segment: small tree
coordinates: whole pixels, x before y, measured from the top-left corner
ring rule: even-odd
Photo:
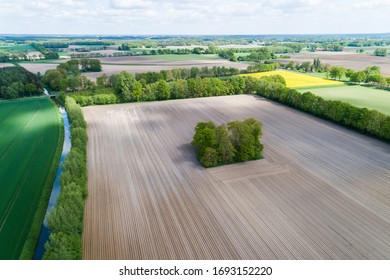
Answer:
[[[383,57],[387,55],[387,49],[383,48],[377,48],[374,52],[375,55],[377,56],[381,56]]]

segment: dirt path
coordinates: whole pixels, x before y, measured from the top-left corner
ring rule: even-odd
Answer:
[[[85,212],[84,241],[84,259],[390,259],[390,145],[378,141],[290,109],[253,96],[231,96],[146,103],[91,107],[85,108],[89,139],[88,148],[89,192]],[[218,123],[254,117],[264,122],[265,159],[206,170],[198,165],[190,144],[196,122],[210,120]]]

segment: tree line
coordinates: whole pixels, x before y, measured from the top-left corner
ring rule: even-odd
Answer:
[[[250,118],[243,121],[235,121],[217,126],[212,122],[200,122],[196,125],[192,145],[197,148],[197,157],[202,166],[206,167],[206,168],[238,162],[243,162],[262,158],[262,154],[263,146],[260,142],[259,138],[262,134],[262,123],[256,119]]]
[[[82,237],[85,200],[87,196],[87,186],[86,147],[88,138],[86,131],[86,124],[80,107],[72,98],[68,97],[65,100],[65,106],[71,125],[71,141],[72,147],[61,167],[62,171],[60,178],[61,192],[58,198],[56,206],[49,214],[47,218],[50,231],[49,241],[45,245],[45,253],[43,258],[46,260],[74,260],[82,258]]]
[[[46,49],[43,45],[43,44],[36,43],[32,43],[31,46],[37,51],[41,53],[42,53],[46,60],[47,59],[57,59],[59,58],[59,54],[50,50]]]

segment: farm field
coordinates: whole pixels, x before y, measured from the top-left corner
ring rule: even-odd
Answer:
[[[244,76],[250,76],[258,78],[266,76],[275,75],[281,75],[286,81],[287,87],[294,88],[308,87],[329,86],[335,86],[344,85],[344,83],[338,81],[321,78],[289,71],[279,70],[274,71],[246,74],[241,75]]]
[[[20,66],[33,73],[36,74],[39,72],[43,75],[47,70],[54,69],[61,63],[66,62],[63,60],[58,60],[58,61],[50,63],[44,62],[38,62],[40,61],[34,62],[23,62],[18,63]]]
[[[362,54],[346,52],[305,52],[307,53],[292,54],[288,54],[292,57],[289,59],[280,59],[274,60],[283,63],[288,63],[289,61],[293,61],[301,63],[305,61],[309,61],[313,62],[314,58],[319,58],[323,64],[330,64],[334,66],[341,66],[357,70],[362,70],[369,66],[379,66],[383,75],[390,76],[390,56],[384,57],[380,57],[370,54]]]
[[[113,57],[109,57],[99,58],[102,64],[102,72],[96,72],[82,73],[92,80],[96,80],[96,78],[104,74],[109,75],[116,74],[122,71],[127,71],[131,73],[140,73],[152,71],[154,72],[158,72],[162,70],[170,70],[176,68],[187,68],[196,67],[200,68],[206,66],[210,67],[217,66],[223,67],[221,66],[243,69],[247,68],[249,64],[243,63],[231,62],[227,60],[215,57],[214,55],[149,55],[145,56],[135,56]],[[47,70],[56,68],[58,64],[68,61],[66,60],[59,60],[48,63],[37,62],[33,63],[18,63],[24,68],[33,73],[39,73],[44,74]]]
[[[390,192],[388,185],[390,178],[390,145],[255,96],[232,96],[88,107],[83,109],[88,126],[88,185],[89,191],[85,211],[83,242],[84,259],[390,259]],[[253,117],[263,122],[264,159],[245,163],[205,169],[200,166],[191,145],[195,124],[200,121],[212,121],[217,124]]]
[[[0,203],[0,259],[18,259],[31,226],[33,218],[42,194],[43,188],[49,176],[49,171],[54,159],[59,137],[60,118],[55,105],[52,101],[46,98],[33,98],[29,99],[21,99],[17,101],[6,101],[0,102],[0,184],[1,188]]]
[[[247,68],[249,64],[243,63],[231,62],[225,59],[217,58],[212,55],[150,55],[146,56],[138,56],[116,57],[111,57],[99,58],[102,64],[103,72],[88,73],[82,74],[93,80],[104,74],[109,75],[116,74],[122,71],[127,71],[131,73],[140,73],[152,71],[154,72],[158,72],[162,70],[169,70],[177,68],[187,68],[196,67],[200,68],[205,67],[221,66],[243,69]]]
[[[182,66],[196,66],[199,64],[206,64],[202,66],[205,66],[211,64],[218,66],[238,65],[241,63],[236,63],[220,58],[215,55],[204,55],[186,54],[181,55],[157,55],[135,56],[109,57],[98,58],[102,64],[111,64],[134,65],[170,65],[179,67]]]
[[[381,90],[357,85],[353,86],[344,85],[346,86],[316,88],[304,89],[297,89],[301,92],[309,91],[317,95],[329,100],[338,100],[349,103],[355,106],[360,107],[364,107],[370,109],[374,109],[383,113],[390,115],[390,92],[385,90]]]

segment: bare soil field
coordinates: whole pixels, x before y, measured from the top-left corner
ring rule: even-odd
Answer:
[[[54,69],[61,63],[65,61],[58,61],[58,63],[27,63],[29,62],[23,63],[19,63],[22,67],[31,72],[36,74],[36,73],[40,72],[43,76],[47,70]]]
[[[241,65],[242,63],[231,62],[225,59],[220,58],[216,58],[204,56],[199,56],[199,60],[193,60],[195,59],[188,60],[186,55],[164,55],[158,56],[149,55],[145,56],[133,56],[113,57],[109,57],[99,58],[102,64],[134,65],[160,66],[174,66],[177,68],[185,66],[193,66],[198,67],[209,66],[211,63],[211,66],[215,66],[236,67],[236,65]],[[174,57],[179,59],[160,59],[165,57],[171,58]],[[183,57],[182,61],[179,57]],[[245,68],[248,66],[247,64]]]
[[[0,68],[9,67],[15,66],[11,63],[0,63]]]
[[[291,58],[289,59],[284,59],[276,60],[283,63],[287,63],[292,60],[298,62],[311,61],[315,58],[319,58],[322,63],[328,63],[334,66],[342,66],[347,68],[351,68],[357,70],[362,70],[369,66],[379,66],[383,75],[390,76],[390,56],[384,57],[380,57],[370,54],[363,54],[343,52],[306,52],[308,53],[290,54]]]
[[[153,72],[158,72],[162,70],[169,70],[177,68],[187,68],[196,67],[201,68],[206,66],[210,67],[217,66],[223,67],[221,66],[243,69],[247,68],[249,64],[231,62],[227,60],[218,58],[211,58],[196,60],[166,60],[156,59],[150,55],[148,56],[132,56],[99,58],[102,64],[102,72],[88,73],[83,74],[92,80],[96,80],[96,78],[104,74],[109,75],[116,74],[122,71],[127,71],[131,73],[140,73],[152,71]]]
[[[241,95],[233,96],[89,107],[83,109],[88,126],[88,180],[89,196],[86,203],[83,242],[83,258],[88,259],[390,259],[390,145],[257,97]],[[190,145],[197,122],[210,120],[218,124],[234,120],[242,120],[249,117],[257,118],[264,123],[262,141],[265,145],[263,160],[207,169],[200,166]]]

